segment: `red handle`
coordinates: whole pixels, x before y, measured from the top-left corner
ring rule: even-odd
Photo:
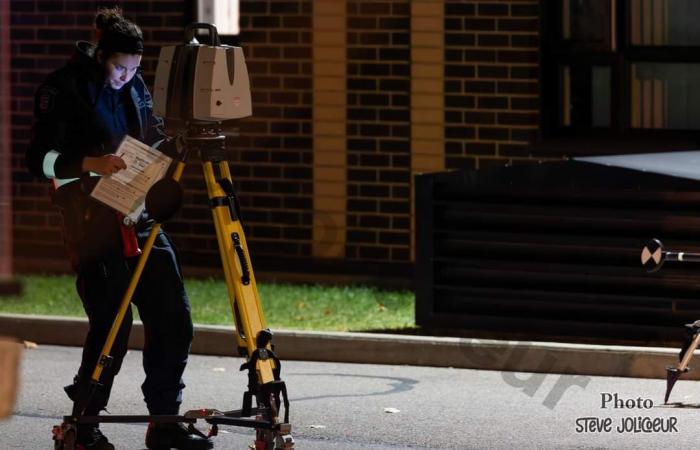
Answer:
[[[120,213],[117,213],[117,218],[119,222],[120,230],[123,246],[123,256],[128,257],[139,256],[142,252],[139,247],[135,229],[134,227],[127,227],[124,223],[124,215]]]

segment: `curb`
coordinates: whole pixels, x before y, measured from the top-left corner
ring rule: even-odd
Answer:
[[[277,355],[282,361],[289,360],[445,367],[490,370],[666,379],[666,367],[677,364],[678,350],[666,348],[553,343],[522,341],[505,341],[481,339],[415,336],[366,333],[274,330],[274,341]],[[8,314],[0,314],[0,334],[48,345],[82,346],[88,327],[87,319],[51,316]],[[195,325],[195,332],[191,353],[238,357],[233,326]],[[130,348],[140,350],[143,346],[143,325],[135,320],[131,333]],[[689,372],[683,379],[700,379],[700,372]]]

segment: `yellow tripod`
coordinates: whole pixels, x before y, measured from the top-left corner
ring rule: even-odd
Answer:
[[[77,424],[113,422],[177,422],[188,423],[192,431],[197,420],[204,420],[211,425],[209,436],[217,435],[219,424],[254,428],[256,432],[255,450],[287,450],[295,448],[289,421],[289,405],[285,384],[280,378],[281,363],[274,353],[271,342],[272,334],[266,325],[260,303],[255,279],[239,214],[239,209],[225,152],[223,136],[218,122],[188,122],[187,132],[177,138],[177,163],[171,178],[158,182],[150,192],[146,202],[148,211],[156,220],[147,239],[91,377],[90,391],[80,395],[74,404],[72,415],[64,417],[64,423],[54,428],[55,449],[75,450],[76,428]],[[179,183],[189,153],[197,152],[201,159],[233,316],[236,326],[236,338],[239,352],[248,359],[240,368],[248,371],[248,390],[244,394],[242,409],[224,412],[214,409],[201,409],[189,411],[183,415],[163,416],[146,415],[138,416],[83,416],[86,406],[99,385],[102,372],[111,362],[110,352],[128,309],[162,222],[176,211],[180,201],[164,201],[162,197],[181,198]],[[284,405],[284,419],[280,421],[279,412]],[[251,406],[255,396],[257,407]]]

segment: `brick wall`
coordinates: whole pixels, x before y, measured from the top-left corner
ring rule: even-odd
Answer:
[[[351,260],[410,261],[410,56],[410,3],[405,0],[383,1],[351,1],[347,5],[347,181],[347,232],[346,257]]]
[[[539,6],[537,1],[459,1],[447,0],[445,6],[445,141],[446,167],[452,169],[462,168],[471,169],[493,164],[501,165],[529,157],[528,143],[536,137],[539,121],[539,88],[538,84],[539,44],[538,22]]]
[[[241,37],[251,77],[254,116],[226,128],[232,173],[240,194],[247,236],[258,267],[282,270],[290,261],[309,262],[322,270],[354,268],[356,272],[377,276],[377,267],[394,268],[406,275],[411,259],[411,174],[431,168],[475,168],[529,159],[527,145],[538,131],[538,0],[482,1],[420,0],[421,8],[407,0],[241,0]],[[76,39],[90,39],[92,14],[98,2],[12,0],[13,93],[12,110],[15,255],[20,258],[37,257],[61,260],[59,219],[48,204],[48,185],[31,180],[23,169],[23,153],[28,139],[34,89],[49,71],[62,66]],[[218,254],[199,165],[193,160],[185,172],[185,204],[177,219],[167,225],[187,265],[218,266]],[[144,61],[146,81],[151,85],[158,46],[179,41],[192,1],[121,1],[126,14],[143,27],[149,45]],[[342,33],[328,34],[330,25],[339,20],[345,26]],[[333,56],[334,48],[318,49],[323,45],[338,46],[343,55]],[[424,83],[411,75],[427,76]]]
[[[3,286],[13,274],[12,261],[12,245],[11,172],[10,121],[10,70],[9,13],[9,3],[1,3],[0,8],[0,292],[3,292]]]

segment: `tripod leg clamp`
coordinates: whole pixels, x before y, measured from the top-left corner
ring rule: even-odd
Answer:
[[[211,207],[222,206],[228,206],[232,221],[240,221],[240,204],[236,193],[232,183],[228,178],[221,178],[216,180],[217,182],[225,193],[227,197],[218,197],[211,200]]]
[[[108,355],[101,355],[100,359],[99,360],[99,365],[103,367],[103,368],[107,368],[111,366],[113,362],[114,358],[112,356]]]

